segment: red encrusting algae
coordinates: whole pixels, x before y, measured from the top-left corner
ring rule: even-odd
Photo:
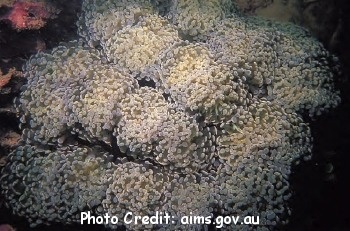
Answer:
[[[49,4],[44,1],[24,1],[16,1],[13,5],[8,13],[0,19],[1,20],[8,20],[11,24],[13,28],[17,30],[34,29],[39,29],[43,27],[48,19],[55,18],[59,11]]]

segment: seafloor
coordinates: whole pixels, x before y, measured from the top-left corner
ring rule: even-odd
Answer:
[[[310,7],[310,4],[314,4],[311,9],[307,8],[310,14],[314,16],[303,20],[297,17],[292,18],[296,22],[308,27],[322,41],[326,48],[330,50],[340,58],[343,68],[343,75],[336,80],[337,87],[341,92],[342,103],[329,113],[319,117],[314,121],[309,121],[314,141],[314,147],[312,160],[301,164],[295,167],[290,181],[292,186],[293,196],[291,200],[292,215],[289,223],[283,230],[292,230],[343,231],[350,230],[350,184],[350,156],[350,85],[349,81],[350,69],[350,8],[348,0],[316,0],[314,1],[304,1],[305,7]],[[68,41],[76,36],[76,28],[75,24],[81,1],[64,1],[56,1],[56,7],[61,10],[57,18],[49,20],[45,26],[36,30],[14,30],[6,21],[0,21],[0,69],[5,75],[12,67],[19,71],[26,60],[40,49],[50,49],[56,46],[60,42]],[[14,74],[8,84],[0,88],[0,158],[5,157],[15,146],[20,133],[18,126],[19,122],[12,104],[14,98],[19,94],[19,89],[26,80],[19,74]],[[39,227],[31,229],[25,219],[12,215],[11,211],[3,206],[0,199],[0,224],[11,224],[17,231],[32,230],[105,230],[104,226],[87,226],[54,224],[49,227]],[[264,8],[272,1],[264,1],[265,5],[256,5],[255,8],[246,4],[242,8],[248,14],[259,14],[266,15],[269,11]],[[0,16],[5,14],[9,6],[1,5],[0,10]],[[259,1],[246,1],[252,4]]]

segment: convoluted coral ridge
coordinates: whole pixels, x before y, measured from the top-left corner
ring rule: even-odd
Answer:
[[[131,1],[126,0],[124,1],[112,1],[91,0],[89,1],[83,1],[82,6],[82,13],[80,16],[78,23],[79,32],[87,41],[91,45],[104,45],[114,33],[127,26],[131,26],[136,24],[142,16],[152,15],[154,10],[148,1],[137,1],[139,0]],[[104,26],[104,31],[99,29]]]
[[[73,92],[81,89],[74,89],[75,82],[78,81],[83,81],[83,79],[88,67],[94,65],[98,66],[102,64],[98,51],[95,51],[88,48],[84,49],[77,42],[73,42],[64,46],[60,46],[56,48],[49,54],[38,53],[37,55],[32,56],[25,66],[25,76],[28,80],[28,84],[26,85],[21,97],[18,101],[18,108],[22,115],[21,122],[29,124],[33,131],[34,135],[34,139],[44,143],[53,141],[57,141],[59,137],[63,135],[69,125],[73,124],[71,109],[67,107]]]
[[[208,48],[203,44],[185,44],[178,44],[168,52],[161,59],[160,69],[162,70],[161,81],[164,88],[175,100],[179,106],[194,112],[198,111],[205,116],[208,121],[216,122],[230,118],[237,106],[246,105],[249,100],[249,96],[243,80],[239,76],[235,76],[227,65],[215,62],[214,57]]]
[[[171,20],[178,28],[180,33],[186,38],[190,38],[207,32],[209,28],[215,25],[219,21],[229,15],[229,14],[234,8],[232,1],[224,0],[180,0],[176,1],[171,1],[172,5],[168,16]]]
[[[72,112],[70,115],[74,115],[72,123],[73,122],[80,124],[83,128],[83,132],[78,130],[79,133],[86,133],[87,137],[96,138],[110,144],[111,140],[111,136],[113,129],[118,123],[121,118],[123,106],[119,103],[139,88],[137,81],[133,78],[128,73],[124,72],[113,66],[107,65],[97,65],[83,74],[86,78],[82,77],[77,84],[79,86],[79,90],[75,90],[67,104],[68,108],[71,108]]]
[[[337,58],[331,55],[324,49],[322,45],[313,38],[303,29],[293,25],[268,22],[257,19],[252,19],[244,20],[236,16],[236,17],[223,20],[214,27],[211,32],[204,36],[204,40],[208,43],[212,50],[216,51],[216,59],[233,67],[235,73],[247,80],[249,87],[253,94],[261,98],[266,98],[281,105],[289,112],[307,112],[310,116],[319,115],[326,109],[336,106],[340,100],[338,93],[334,91],[333,81],[334,73],[339,73],[339,64],[337,64]]]
[[[94,3],[83,3],[83,9],[87,8],[83,14],[85,20],[79,24],[80,32],[91,44],[97,44],[102,46],[108,60],[128,69],[133,72],[138,73],[155,62],[161,51],[168,47],[175,42],[179,40],[177,31],[174,26],[170,25],[167,20],[156,14],[151,14],[155,11],[148,1],[131,1],[119,2],[89,1]],[[104,10],[94,8],[90,10],[89,9],[95,2],[99,2]],[[88,30],[84,29],[87,24]]]
[[[65,221],[65,223],[79,222],[80,218],[80,211],[87,210],[95,210],[102,203],[111,177],[113,173],[111,170],[111,158],[109,154],[96,150],[85,147],[70,146],[51,151],[28,145],[24,145],[16,149],[10,157],[10,162],[4,169],[1,179],[3,192],[6,192],[7,198],[9,203],[14,204],[13,211],[19,215],[27,217],[32,227],[43,223],[58,222]],[[7,172],[12,172],[12,174],[7,174]]]
[[[217,139],[218,148],[218,154],[220,158],[227,160],[227,163],[233,167],[238,167],[249,162],[257,162],[261,163],[265,162],[266,165],[277,164],[290,165],[295,161],[295,157],[299,158],[303,155],[306,159],[311,150],[310,141],[310,128],[304,123],[300,117],[293,113],[288,114],[279,106],[267,101],[259,101],[251,104],[246,110],[242,110],[234,116],[229,123],[223,123]]]
[[[153,211],[160,211],[160,207],[164,202],[164,192],[169,181],[169,177],[168,173],[161,169],[153,166],[149,163],[139,164],[131,162],[127,162],[117,166],[114,172],[112,180],[113,182],[106,191],[107,198],[103,202],[103,206],[109,213],[117,216],[122,220],[126,213],[130,211],[144,216],[155,213]],[[142,225],[130,224],[130,229],[137,229],[152,228],[154,225],[149,225],[143,228]]]
[[[225,163],[220,166],[217,172],[217,179],[216,188],[219,199],[219,203],[222,204],[219,210],[221,214],[241,214],[244,216],[259,216],[261,226],[257,227],[237,224],[239,225],[228,224],[224,225],[223,230],[271,230],[277,224],[285,224],[289,220],[285,218],[290,215],[290,211],[287,205],[287,201],[291,196],[289,189],[288,177],[290,174],[290,167],[286,166],[282,168],[275,166],[265,166],[257,162],[247,165],[243,165],[237,169],[229,166]]]
[[[224,225],[223,230],[270,230],[287,223],[291,212],[287,204],[292,192],[288,181],[293,164],[311,157],[312,141],[310,127],[301,119],[308,116],[313,118],[337,105],[340,99],[334,88],[333,77],[338,74],[339,66],[337,59],[327,52],[320,43],[296,26],[240,16],[228,0],[197,1],[149,0],[84,0],[78,23],[78,33],[83,39],[60,45],[51,51],[34,55],[25,64],[24,73],[28,81],[16,103],[23,131],[21,145],[9,155],[8,163],[1,169],[0,182],[2,196],[15,213],[28,219],[32,226],[54,222],[69,223],[79,222],[80,211],[90,211],[95,215],[109,214],[121,218],[129,211],[139,216],[152,216],[158,212],[167,213],[175,219],[173,224],[122,224],[105,224],[110,230],[123,226],[128,230],[204,230],[208,224],[184,224],[180,218],[186,216],[214,217],[220,215],[259,216],[261,225]]]
[[[28,83],[18,103],[18,110],[24,112],[20,122],[28,123],[33,135],[33,139],[42,143],[63,142],[66,137],[69,133],[77,133],[83,138],[89,140],[95,139],[104,141],[109,144],[113,129],[120,119],[121,113],[119,102],[130,93],[134,92],[139,86],[136,80],[128,73],[111,65],[104,64],[102,59],[98,51],[83,47],[77,42],[71,42],[70,44],[56,48],[49,54],[39,54],[32,57],[25,67]]]

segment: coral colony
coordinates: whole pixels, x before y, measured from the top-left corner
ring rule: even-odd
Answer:
[[[314,117],[338,105],[340,98],[333,85],[333,76],[339,72],[336,58],[328,53],[323,46],[302,29],[296,26],[241,16],[229,0],[154,1],[140,0],[84,0],[77,26],[81,40],[62,44],[47,53],[40,52],[29,59],[24,68],[25,76],[28,81],[16,103],[23,131],[21,145],[9,155],[8,163],[1,171],[1,192],[14,213],[27,218],[32,226],[57,222],[67,224],[81,222],[81,216],[109,216],[121,222],[103,222],[112,230],[123,225],[129,230],[199,230],[208,225],[206,218],[259,216],[259,225],[228,222],[222,228],[229,230],[270,230],[287,223],[291,212],[287,205],[291,194],[288,180],[292,165],[311,156],[312,140],[309,128],[302,117]],[[149,218],[160,214],[171,217],[171,222],[122,222],[132,219],[132,215]],[[182,218],[192,216],[205,217],[204,224],[185,222]]]

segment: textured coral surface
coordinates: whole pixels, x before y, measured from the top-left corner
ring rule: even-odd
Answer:
[[[79,223],[81,211],[90,211],[97,216],[108,213],[121,219],[129,211],[142,216],[152,216],[159,210],[177,218],[187,215],[214,216],[221,215],[260,216],[260,226],[241,225],[223,226],[228,230],[271,230],[288,222],[290,211],[288,204],[291,193],[288,181],[292,165],[310,157],[312,145],[310,130],[302,116],[312,118],[336,106],[340,99],[333,85],[333,78],[339,71],[337,58],[328,53],[319,42],[302,29],[293,25],[242,17],[227,0],[167,1],[127,0],[118,1],[84,0],[78,24],[80,40],[62,44],[47,53],[40,52],[29,59],[24,68],[24,74],[28,81],[16,103],[23,131],[21,145],[9,155],[6,166],[1,170],[1,191],[7,204],[16,214],[26,217],[33,226],[55,222]],[[178,221],[173,224],[126,224],[128,230],[200,230],[204,225],[188,225]],[[117,226],[106,224],[111,230]]]

